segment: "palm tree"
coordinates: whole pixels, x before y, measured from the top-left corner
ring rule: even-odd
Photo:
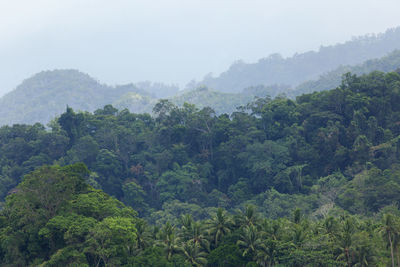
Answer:
[[[400,241],[399,243],[400,236],[400,232],[399,230],[397,231],[396,232],[394,236],[393,248],[395,253],[396,253],[397,259],[397,263],[398,267],[400,267],[400,250],[399,252],[400,246]]]
[[[334,217],[330,216],[323,221],[323,228],[330,238],[332,238],[337,232],[337,222]]]
[[[302,246],[302,245],[306,239],[307,232],[306,231],[302,226],[298,225],[295,224],[294,227],[292,235],[292,241],[294,245],[298,248]]]
[[[155,240],[159,239],[160,231],[160,227],[158,226],[153,226],[151,229],[150,235],[153,240]]]
[[[208,230],[210,235],[211,235],[214,242],[215,247],[217,247],[219,240],[225,235],[231,232],[231,231],[233,224],[232,220],[222,208],[218,208],[216,215],[212,217],[212,218],[208,223]]]
[[[173,254],[177,253],[181,251],[180,241],[179,237],[176,236],[175,231],[175,226],[171,225],[168,221],[161,230],[160,235],[160,239],[159,246],[160,244],[164,248],[167,255],[167,259],[170,260]]]
[[[169,235],[174,234],[175,232],[175,227],[176,226],[172,225],[168,220],[164,225],[159,232],[160,239],[162,239]]]
[[[136,224],[136,230],[137,228],[136,237],[137,235],[136,244],[136,249],[138,249],[140,251],[144,249],[149,246],[151,235],[149,231],[148,230],[147,222],[143,220],[138,220],[138,221]]]
[[[339,243],[339,246],[342,251],[342,253],[336,258],[340,259],[345,258],[346,261],[348,266],[350,267],[351,265],[350,251],[352,246],[353,239],[353,235],[355,230],[355,223],[354,219],[350,218],[344,218],[341,226],[341,230],[336,237]]]
[[[257,254],[258,250],[262,248],[262,242],[260,238],[260,236],[255,226],[246,226],[242,229],[242,233],[240,236],[240,240],[237,241],[237,245],[242,249],[243,249],[243,256],[250,255],[254,256]]]
[[[260,249],[256,255],[257,263],[265,267],[268,266],[273,266],[276,262],[276,258],[278,254],[278,241],[273,239],[267,239],[262,245],[261,243]]]
[[[390,247],[391,256],[392,266],[393,267],[395,266],[394,255],[394,241],[395,235],[399,234],[398,228],[396,224],[395,219],[391,214],[385,214],[383,218],[383,226],[382,226],[380,231],[381,231],[384,237],[388,242],[388,247]]]
[[[255,206],[253,205],[250,205],[246,206],[244,211],[239,211],[236,217],[236,224],[241,227],[248,226],[257,226],[259,221],[259,219],[257,215]]]
[[[260,251],[256,254],[257,263],[263,266],[272,266],[276,263],[276,259],[278,252],[278,242],[279,244],[278,238],[280,238],[281,230],[281,221],[277,220],[272,220],[264,219],[260,226],[261,231],[259,232],[263,242],[260,247]]]
[[[188,229],[187,234],[187,239],[188,243],[193,243],[198,245],[209,251],[210,247],[209,241],[207,239],[204,233],[203,226],[204,225],[199,222],[195,222],[191,224],[190,229]]]
[[[296,208],[293,214],[293,221],[295,224],[299,224],[301,220],[301,210],[298,208]]]
[[[335,239],[338,234],[339,229],[339,225],[337,220],[333,217],[329,216],[322,221],[316,224],[316,225],[315,229],[321,233],[318,234],[325,235],[327,238],[327,249],[333,256],[335,253]]]
[[[179,237],[176,237],[175,234],[170,234],[172,235],[168,235],[166,239],[164,241],[164,247],[167,254],[167,259],[170,260],[173,254],[180,252],[181,248],[180,244],[180,240]]]
[[[182,215],[179,221],[182,225],[181,229],[184,239],[189,236],[190,236],[190,230],[194,221],[193,220],[192,216],[189,214],[185,214],[187,215]]]
[[[264,219],[261,225],[261,229],[264,236],[267,238],[274,240],[278,240],[279,236],[281,232],[281,224],[284,224],[279,220],[270,220]]]
[[[207,254],[201,250],[200,246],[196,243],[192,242],[188,242],[186,243],[185,243],[182,249],[183,254],[186,259],[185,261],[193,265],[194,266],[199,266],[197,267],[206,266],[207,264],[207,260],[206,258]]]
[[[358,267],[365,267],[373,265],[374,259],[375,261],[374,253],[374,249],[372,245],[374,242],[370,240],[372,238],[371,237],[366,231],[362,231],[355,235],[356,242],[355,249],[355,254],[357,263],[353,266]]]

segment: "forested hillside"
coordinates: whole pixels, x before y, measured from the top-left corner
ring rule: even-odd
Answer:
[[[371,59],[366,61],[361,64],[353,66],[341,66],[334,70],[327,73],[322,74],[317,80],[308,81],[303,83],[299,85],[293,90],[288,92],[288,95],[295,97],[307,93],[311,93],[317,91],[321,91],[326,90],[331,88],[335,88],[340,85],[342,78],[343,74],[350,72],[354,74],[360,75],[368,73],[375,71],[390,72],[400,68],[400,50],[396,50],[381,58],[377,59]]]
[[[177,224],[149,225],[145,220],[138,218],[135,211],[99,190],[93,188],[85,183],[84,179],[90,175],[86,167],[82,164],[64,166],[42,167],[25,177],[23,181],[7,199],[7,203],[0,215],[0,262],[2,266],[174,266],[368,266],[394,266],[398,256],[397,243],[393,243],[399,232],[398,226],[399,222],[398,210],[387,210],[387,212],[397,211],[397,216],[389,213],[381,214],[375,219],[361,219],[355,216],[343,215],[338,218],[328,216],[317,221],[305,218],[299,209],[295,210],[291,217],[272,220],[261,217],[253,205],[232,214],[228,213],[222,208],[214,209],[207,220],[194,220],[190,214],[182,215]]]
[[[204,87],[193,90],[184,91],[180,94],[169,99],[175,104],[181,106],[186,102],[193,104],[200,108],[208,106],[213,108],[217,114],[227,113],[230,114],[236,111],[239,107],[244,106],[258,97],[263,97],[270,96],[274,98],[279,95],[285,95],[292,99],[303,94],[321,91],[331,89],[340,86],[343,76],[349,72],[355,74],[360,75],[376,71],[390,72],[400,68],[400,50],[396,50],[381,58],[368,60],[359,65],[349,66],[341,66],[334,70],[323,74],[316,80],[307,81],[293,88],[289,86],[279,85],[261,85],[248,87],[237,93],[227,93]]]
[[[400,233],[398,202],[400,198],[400,73],[373,72],[362,76],[347,74],[338,89],[302,95],[293,100],[281,96],[260,98],[234,113],[217,115],[210,107],[199,109],[189,103],[179,107],[166,100],[159,101],[154,108],[154,118],[148,114],[135,114],[108,105],[91,113],[81,113],[69,108],[46,130],[41,124],[5,126],[0,129],[0,168],[1,198],[8,196],[0,217],[0,257],[5,266],[40,265],[49,266],[83,264],[94,266],[122,265],[133,266],[186,266],[252,266],[387,266],[398,257],[397,237]],[[134,211],[104,194],[100,189],[138,212],[140,220]]]
[[[128,108],[133,112],[150,112],[156,101],[157,97],[165,97],[176,94],[178,88],[174,86],[170,86],[159,83],[142,82],[137,84],[131,84],[115,86],[110,86],[100,83],[88,75],[76,70],[56,70],[52,71],[44,71],[33,76],[25,81],[14,90],[0,98],[0,125],[20,123],[26,123],[31,124],[37,122],[46,124],[52,119],[64,112],[67,106],[74,108],[76,110],[93,112],[95,110],[111,103],[120,108]]]
[[[218,115],[225,113],[227,114],[231,114],[241,107],[244,106],[258,97],[264,98],[268,96],[275,97],[281,92],[289,91],[289,88],[284,86],[273,85],[271,86],[256,86],[247,88],[239,93],[225,93],[213,90],[206,87],[200,87],[194,90],[190,90],[184,91],[174,97],[169,99],[172,103],[180,107],[181,107],[186,103],[193,104],[200,109],[207,107],[211,107],[215,112]]]
[[[274,54],[262,59],[255,63],[246,63],[239,61],[231,65],[229,69],[218,76],[207,75],[202,81],[190,85],[191,87],[202,86],[206,86],[215,90],[230,93],[239,92],[246,87],[262,85],[283,84],[295,87],[301,83],[310,80],[315,80],[320,75],[333,70],[342,65],[353,65],[360,64],[369,59],[378,58],[382,57],[396,49],[400,49],[400,28],[395,28],[389,30],[382,34],[359,37],[345,43],[329,46],[322,46],[317,52],[311,51],[295,55],[291,57],[285,58],[278,54]]]

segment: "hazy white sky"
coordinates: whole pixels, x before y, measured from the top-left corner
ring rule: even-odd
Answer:
[[[198,80],[210,71],[217,74],[226,69],[235,60],[242,59],[247,62],[253,62],[272,53],[278,52],[285,56],[290,56],[294,53],[318,49],[320,45],[328,45],[346,41],[354,36],[382,32],[389,28],[400,26],[400,0],[142,0],[0,0],[0,95],[15,88],[21,81],[39,71],[60,68],[75,68],[85,72],[105,83],[116,84],[146,80],[185,84],[194,78]]]

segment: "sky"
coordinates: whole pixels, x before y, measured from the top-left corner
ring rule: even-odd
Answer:
[[[273,53],[281,53],[285,58],[294,54],[317,49],[322,45],[326,46],[344,42],[356,36],[383,32],[387,29],[400,26],[400,0],[215,0],[35,0],[0,0],[0,96],[12,90],[25,79],[43,70],[64,69],[77,69],[90,75],[103,83],[113,85],[147,80],[158,82],[178,84],[182,87],[193,79],[200,80],[211,71],[215,76],[227,69],[235,61],[255,62]]]

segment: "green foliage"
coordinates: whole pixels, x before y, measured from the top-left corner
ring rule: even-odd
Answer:
[[[199,109],[187,103],[180,108],[167,100],[159,101],[154,110],[155,118],[145,114],[133,114],[126,110],[120,111],[109,105],[92,113],[76,113],[70,108],[51,124],[51,131],[38,124],[32,126],[20,125],[0,127],[0,172],[1,196],[5,197],[20,181],[20,177],[44,164],[56,163],[63,165],[81,162],[86,164],[92,172],[84,177],[85,181],[96,188],[101,189],[136,209],[143,216],[152,217],[151,221],[176,221],[183,211],[195,214],[196,218],[205,218],[212,207],[219,206],[229,209],[237,208],[246,202],[256,204],[264,215],[274,218],[289,216],[297,206],[306,214],[320,217],[330,212],[336,213],[343,209],[353,213],[371,214],[397,201],[398,181],[397,166],[400,155],[399,127],[400,113],[396,100],[400,100],[400,74],[375,72],[365,76],[346,75],[340,87],[334,90],[299,96],[295,102],[284,97],[259,99],[231,115],[216,115],[211,108]],[[340,183],[326,184],[321,177],[329,177],[335,173],[341,174]],[[169,208],[174,201],[178,201],[176,207],[159,210],[164,206]]]
[[[137,211],[140,213],[145,214],[145,212],[149,209],[148,205],[145,201],[146,193],[142,188],[141,186],[132,181],[125,184],[122,187],[123,192],[124,196],[124,203],[132,207]]]
[[[381,220],[360,219],[354,216],[327,217],[321,220],[311,221],[297,208],[293,213],[292,220],[284,219],[263,219],[254,206],[249,206],[233,215],[219,207],[209,220],[194,220],[191,215],[181,216],[176,225],[166,222],[161,228],[155,227],[151,230],[144,221],[136,218],[136,212],[102,192],[91,188],[84,183],[84,176],[88,175],[86,168],[82,163],[63,167],[55,166],[41,168],[26,176],[15,192],[7,198],[6,205],[0,216],[0,261],[3,266],[39,265],[44,266],[235,266],[371,266],[394,264],[398,261],[398,237],[400,233],[400,217],[386,213]],[[335,186],[340,176],[336,174],[321,180],[319,186]]]
[[[224,245],[220,246],[212,251],[208,256],[208,265],[214,267],[228,267],[241,266],[245,266],[245,259],[243,259],[240,250],[238,246],[234,244],[229,244],[231,245]]]
[[[132,248],[136,238],[136,229],[132,218],[108,217],[96,224],[90,231],[84,246],[84,252],[88,254],[88,257],[93,258],[96,263],[103,262],[104,266],[111,265],[119,265],[125,261],[132,253]]]
[[[0,127],[0,171],[1,197],[6,200],[0,212],[0,261],[2,266],[48,265],[137,266],[158,262],[168,266],[229,266],[234,260],[243,265],[280,266],[376,266],[397,263],[399,230],[398,207],[400,192],[400,107],[400,74],[375,72],[364,76],[346,75],[340,87],[334,90],[302,95],[295,101],[282,97],[261,99],[230,115],[218,115],[210,108],[199,109],[189,103],[179,107],[166,100],[160,101],[154,109],[155,116],[119,111],[110,105],[91,113],[74,112],[70,107],[47,130],[41,124]],[[227,252],[227,260],[218,259],[218,255]],[[138,219],[136,209],[143,218]]]
[[[131,258],[130,261],[131,266],[144,267],[150,266],[161,267],[166,267],[179,266],[167,260],[162,249],[158,247],[152,247],[145,249],[143,252],[138,255]]]
[[[44,166],[25,176],[23,181],[7,199],[2,215],[5,220],[1,227],[1,250],[5,254],[1,262],[7,266],[26,265],[43,262],[43,266],[71,265],[95,265],[101,261],[105,264],[118,261],[122,257],[126,257],[132,251],[124,245],[134,243],[136,239],[135,212],[121,203],[102,192],[91,189],[83,180],[88,174],[88,170],[84,164],[76,164],[63,167],[55,166]],[[113,242],[107,241],[112,237]]]
[[[156,185],[158,190],[160,193],[160,201],[165,202],[171,200],[189,201],[194,202],[198,202],[202,201],[203,189],[205,186],[205,179],[201,179],[198,174],[197,168],[193,164],[188,164],[181,167],[175,164],[175,169],[172,171],[167,171],[163,173]]]

